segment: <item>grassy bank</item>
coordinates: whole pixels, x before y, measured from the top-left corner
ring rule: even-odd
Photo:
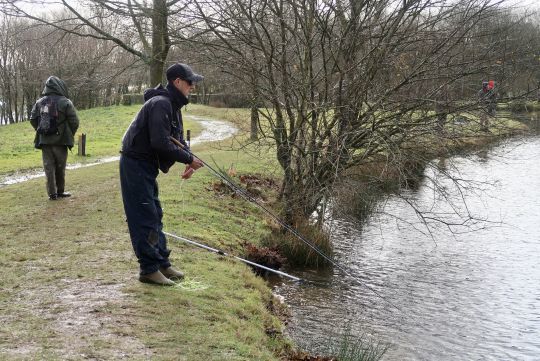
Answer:
[[[120,148],[120,141],[123,134],[139,109],[140,105],[107,107],[79,111],[80,125],[76,138],[83,133],[87,135],[86,156],[77,156],[77,149],[78,140],[75,138],[76,145],[68,155],[68,163],[79,163],[94,162],[98,159],[108,156],[118,155]],[[35,148],[33,143],[35,132],[29,121],[0,127],[0,175],[28,169],[41,167],[41,152]],[[202,130],[199,124],[186,117],[185,122],[185,129],[191,129],[194,137]]]
[[[67,189],[74,194],[71,198],[54,202],[46,201],[44,178],[0,188],[0,224],[2,231],[0,238],[0,318],[3,326],[0,332],[0,359],[50,359],[211,360],[277,360],[287,344],[279,335],[282,325],[269,310],[273,301],[268,287],[244,265],[170,240],[171,260],[186,272],[188,278],[180,286],[169,288],[155,287],[139,283],[136,277],[138,268],[131,248],[120,197],[117,170],[118,164],[114,162],[67,172]],[[166,230],[238,254],[244,241],[256,242],[268,230],[259,211],[243,201],[214,193],[212,189],[215,179],[207,170],[198,171],[191,180],[182,182],[179,177],[180,167],[175,166],[169,174],[159,176]],[[136,109],[130,106],[98,110],[109,113],[111,128],[105,132],[83,111],[81,117],[93,134],[98,134],[109,150],[92,151],[93,156],[115,154],[118,140]],[[267,171],[272,162],[265,164],[247,152],[223,151],[215,144],[193,147],[196,153],[225,167],[233,164],[239,173]],[[22,144],[34,138],[19,134],[27,124],[4,127],[0,136],[2,150],[15,137]],[[20,156],[28,168],[39,166],[41,157],[37,154]],[[2,158],[2,171],[14,169],[15,160]],[[119,116],[114,116],[115,111],[125,112],[125,119],[116,133]],[[196,107],[190,107],[190,113],[196,114]]]
[[[497,104],[497,110],[520,112],[536,112],[540,111],[540,101],[524,100],[516,100],[518,101],[506,102],[501,102]]]
[[[280,334],[282,323],[270,312],[274,304],[269,288],[244,265],[171,240],[172,262],[186,272],[187,279],[177,287],[162,289],[137,282],[137,266],[127,232],[119,190],[117,162],[67,171],[67,189],[73,193],[73,197],[55,202],[47,201],[43,177],[0,189],[0,290],[0,318],[3,326],[0,330],[0,359],[18,360],[51,359],[209,360],[278,360],[289,346]],[[169,174],[158,176],[166,230],[236,254],[243,253],[242,243],[246,241],[257,243],[271,232],[260,210],[241,199],[216,192],[216,179],[204,168],[187,181],[180,180],[181,167],[175,166]],[[122,106],[81,111],[81,132],[88,134],[89,144],[87,161],[118,154],[119,141],[127,126],[140,106],[126,107]],[[280,176],[274,153],[269,150],[246,146],[240,151],[233,150],[230,144],[243,139],[243,132],[236,139],[194,146],[194,152],[214,166],[224,169],[234,168],[237,174],[258,173]],[[28,123],[0,127],[0,174],[41,166],[41,153],[32,147],[33,131]],[[233,121],[247,132],[249,113],[244,110],[227,110],[190,105],[186,114]],[[187,117],[185,127],[197,132],[196,126]],[[80,157],[70,153],[69,162],[81,162]]]

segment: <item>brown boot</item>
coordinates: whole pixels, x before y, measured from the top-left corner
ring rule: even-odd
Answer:
[[[184,276],[183,272],[176,270],[171,267],[167,267],[169,268],[160,268],[161,273],[167,277],[172,280],[181,280],[185,277]]]
[[[168,286],[174,286],[176,282],[174,282],[163,275],[160,271],[156,271],[156,272],[139,276],[139,281],[145,283],[161,285]]]

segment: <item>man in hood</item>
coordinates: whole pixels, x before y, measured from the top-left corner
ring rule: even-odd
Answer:
[[[174,269],[169,262],[170,250],[167,249],[167,241],[162,229],[162,210],[158,195],[158,186],[156,179],[160,169],[165,174],[176,161],[187,165],[181,178],[189,179],[194,171],[203,166],[202,162],[192,155],[183,137],[183,125],[181,108],[188,103],[188,97],[197,82],[202,81],[203,77],[197,74],[186,64],[177,63],[169,67],[166,72],[168,82],[165,88],[161,85],[144,92],[145,103],[123,136],[120,163],[120,176],[123,202],[133,249],[140,265],[139,282],[173,286],[175,281],[184,277],[182,272]],[[171,137],[183,145],[177,146]]]
[[[489,125],[489,119],[495,117],[496,112],[497,100],[498,96],[497,91],[495,87],[495,81],[492,80],[488,81],[482,81],[482,89],[478,93],[478,97],[481,108],[480,119],[480,128],[484,131],[488,131]]]
[[[74,106],[68,98],[67,88],[64,82],[56,76],[51,76],[46,80],[44,89],[42,93],[43,97],[37,100],[33,107],[30,117],[30,123],[36,131],[34,143],[36,148],[41,149],[44,169],[46,176],[46,182],[48,195],[50,200],[56,200],[59,198],[69,197],[71,193],[65,192],[65,172],[67,157],[67,148],[71,149],[74,144],[74,136],[79,126],[79,120]]]

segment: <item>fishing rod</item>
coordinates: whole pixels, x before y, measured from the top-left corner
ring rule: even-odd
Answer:
[[[327,255],[312,242],[307,239],[294,228],[289,225],[277,216],[255,198],[250,195],[247,191],[237,185],[212,167],[202,159],[198,157],[188,148],[174,137],[170,136],[170,140],[186,152],[200,160],[202,164],[210,170],[213,174],[219,178],[233,190],[244,198],[253,203],[263,210],[269,216],[284,228],[290,232],[305,244],[312,249],[323,258],[335,267],[342,271],[346,275],[359,285],[366,288],[378,297],[399,311],[403,312],[401,309],[383,297],[378,291],[357,279],[350,271]]]
[[[347,270],[344,269],[328,256],[314,244],[308,240],[295,229],[286,223],[277,216],[262,204],[255,198],[251,196],[248,192],[237,185],[212,167],[206,162],[194,154],[175,138],[171,136],[170,138],[174,143],[193,156],[199,159],[203,164],[206,167],[215,175],[227,184],[232,189],[246,199],[260,207],[264,211],[274,220],[306,244],[322,257],[335,266],[345,271]]]
[[[183,241],[187,243],[195,246],[212,252],[220,255],[230,257],[255,267],[260,268],[265,270],[291,279],[297,282],[304,282],[304,280],[281,271],[273,269],[268,267],[245,259],[237,256],[228,254],[221,250],[216,249],[208,246],[180,236],[167,232],[163,231],[163,233],[170,237]]]

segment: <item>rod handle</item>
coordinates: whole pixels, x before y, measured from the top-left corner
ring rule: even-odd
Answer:
[[[169,136],[170,140],[175,144],[180,147],[180,148],[185,149],[185,147],[182,143],[172,136]]]

